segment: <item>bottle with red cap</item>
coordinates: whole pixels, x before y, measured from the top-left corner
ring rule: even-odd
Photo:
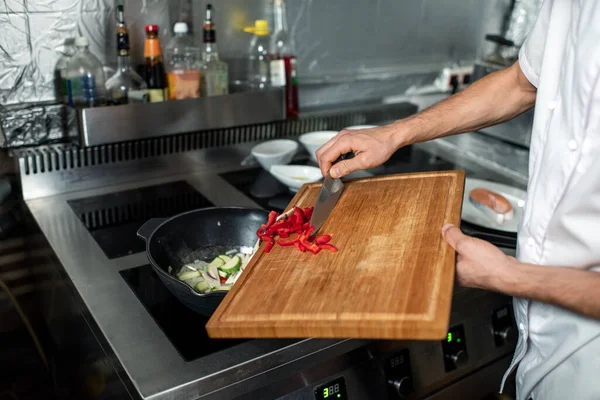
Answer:
[[[146,25],[145,29],[146,37],[144,47],[144,53],[145,63],[143,71],[143,76],[146,82],[150,102],[163,102],[168,98],[167,83],[160,42],[158,35],[159,29],[158,25]]]

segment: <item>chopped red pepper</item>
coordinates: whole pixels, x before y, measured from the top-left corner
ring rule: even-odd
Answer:
[[[294,246],[299,250],[303,252],[309,251],[316,254],[322,249],[337,252],[337,248],[329,243],[333,235],[329,234],[322,235],[315,238],[311,236],[315,228],[309,224],[313,211],[312,207],[302,209],[296,206],[292,210],[287,212],[283,217],[278,220],[279,214],[273,211],[269,215],[267,223],[262,225],[257,232],[257,236],[263,241],[267,242],[265,248],[265,252],[270,252],[276,243],[282,246]],[[299,235],[296,239],[282,240],[288,238],[295,233]]]
[[[335,253],[336,252],[339,250],[334,246],[330,244],[321,244],[317,246],[319,247],[319,248],[324,250],[328,250]]]
[[[265,245],[265,250],[263,250],[267,253],[269,253],[273,247],[274,246],[274,242],[268,242],[266,246]]]
[[[297,243],[299,239],[298,238],[294,239],[285,241],[280,239],[277,240],[277,243],[282,246],[294,246],[296,242]]]
[[[300,241],[296,241],[294,244],[300,251],[305,252],[306,250],[302,244],[301,245]]]
[[[332,235],[330,234],[324,234],[326,235],[322,235],[315,238],[315,243],[319,245],[328,243],[331,239]]]
[[[303,210],[304,211],[305,219],[309,221],[310,221],[311,217],[312,217],[313,209],[312,207],[308,207]]]
[[[275,211],[271,211],[268,216],[268,220],[266,224],[261,225],[261,228],[267,228],[273,225],[276,221],[279,215],[279,213]]]
[[[296,217],[296,223],[302,223],[305,221],[305,217],[304,213],[301,208],[295,207],[294,208],[293,215],[297,216]]]

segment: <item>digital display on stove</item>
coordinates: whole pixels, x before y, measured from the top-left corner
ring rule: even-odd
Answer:
[[[348,399],[346,389],[345,381],[344,377],[340,377],[335,379],[314,388],[314,395],[316,400],[333,400],[335,399],[344,400]]]

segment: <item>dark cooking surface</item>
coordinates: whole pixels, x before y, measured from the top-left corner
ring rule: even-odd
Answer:
[[[145,243],[137,237],[136,232],[148,219],[155,218],[170,217],[183,212],[214,205],[210,202],[185,181],[178,181],[169,183],[92,197],[68,201],[68,203],[86,227],[107,257],[111,259],[144,251]]]
[[[192,311],[182,304],[171,294],[160,280],[150,265],[145,265],[121,271],[121,275],[183,358],[188,362],[233,346],[245,342],[245,340],[233,340],[211,339],[207,336],[205,326],[209,318]]]

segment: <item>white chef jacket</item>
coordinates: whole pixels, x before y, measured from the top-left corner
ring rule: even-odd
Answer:
[[[521,262],[551,266],[559,266],[600,271],[600,0],[544,0],[534,28],[520,50],[519,60],[523,73],[537,89],[536,105],[530,149],[529,178],[526,208],[519,231],[517,257]],[[516,366],[517,400],[552,400],[557,399],[600,400],[600,321],[576,314],[559,307],[523,299],[514,299],[515,318],[520,335],[512,363],[502,383]]]

